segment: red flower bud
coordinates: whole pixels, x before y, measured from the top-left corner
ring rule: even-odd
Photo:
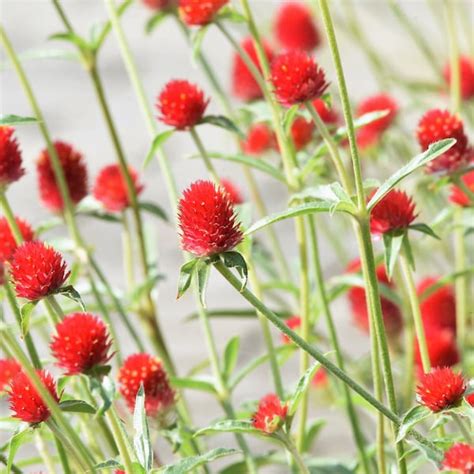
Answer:
[[[244,199],[240,190],[231,180],[223,178],[219,181],[221,186],[225,191],[229,197],[233,205],[238,205],[243,203]]]
[[[179,14],[184,23],[190,26],[199,25],[205,25],[213,21],[214,18],[220,9],[227,4],[229,0],[179,0]]]
[[[19,363],[14,359],[0,359],[0,393],[6,390],[10,384],[12,380],[19,371],[21,371],[21,367]]]
[[[449,200],[453,203],[463,207],[473,206],[474,204],[461,188],[455,185],[453,185],[449,196]],[[470,171],[462,176],[461,180],[462,179],[466,187],[474,193],[474,171]]]
[[[427,343],[428,354],[431,365],[433,368],[446,366],[450,367],[458,363],[460,359],[458,350],[454,334],[450,330],[429,326],[425,326],[425,335]],[[419,346],[417,341],[415,341],[415,363],[420,369],[422,366],[422,361]]]
[[[291,316],[291,317],[285,320],[285,324],[293,331],[297,331],[298,329],[301,325],[301,318],[298,316]],[[281,336],[281,340],[283,344],[288,344],[292,342],[291,340],[286,334],[282,333]]]
[[[22,158],[18,143],[15,137],[13,136],[14,132],[13,128],[5,126],[0,126],[0,189],[20,179],[24,175],[25,171],[22,166]]]
[[[285,420],[287,414],[288,408],[286,404],[282,405],[278,397],[274,394],[270,394],[261,399],[257,410],[254,414],[252,420],[253,425],[255,428],[270,434],[279,429]]]
[[[243,148],[246,154],[251,155],[260,155],[272,149],[277,149],[277,140],[274,132],[267,124],[263,123],[252,125],[249,130],[246,138],[242,145]]]
[[[456,471],[462,474],[474,474],[474,446],[463,443],[454,443],[445,453],[442,465],[443,469]]]
[[[474,60],[466,56],[459,56],[460,80],[460,89],[462,98],[466,100],[470,99],[474,97]],[[452,84],[451,83],[451,68],[450,64],[447,64],[444,69],[443,75],[448,85]]]
[[[0,219],[0,262],[6,262],[10,260],[18,246],[15,239],[8,222],[6,218],[2,217]],[[31,226],[27,222],[20,218],[16,217],[15,219],[23,239],[23,241],[30,241],[34,239],[34,232]]]
[[[323,99],[319,98],[312,101],[312,104],[318,113],[319,116],[324,123],[328,125],[335,125],[339,123],[340,119],[339,115],[333,107],[330,108]]]
[[[291,136],[296,152],[302,149],[311,142],[313,136],[314,128],[314,124],[312,120],[307,120],[303,117],[299,116],[300,117],[296,117],[292,124],[290,131]]]

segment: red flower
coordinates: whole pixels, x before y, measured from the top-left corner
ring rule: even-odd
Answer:
[[[77,205],[88,193],[88,179],[86,166],[82,155],[70,145],[64,142],[56,141],[54,145],[57,154],[62,168],[72,202]],[[47,208],[53,212],[59,212],[63,210],[63,202],[51,163],[51,159],[48,150],[46,149],[41,152],[36,164],[38,179],[38,183],[41,201]]]
[[[223,192],[221,188],[216,187],[212,182],[199,180],[193,183],[184,192],[179,204],[179,223],[181,231],[181,239],[183,249],[199,257],[212,255],[231,250],[242,241],[243,235],[236,220],[233,205],[227,193]]]
[[[0,264],[0,286],[4,285],[5,281],[5,267],[3,263],[1,261]]]
[[[319,116],[324,123],[328,125],[336,125],[339,121],[339,116],[337,112],[331,107],[330,109],[324,100],[320,98],[313,100],[312,104],[316,110]]]
[[[25,171],[22,166],[22,158],[18,143],[15,137],[13,136],[14,132],[13,128],[5,126],[0,126],[0,189],[20,179],[24,175]]]
[[[65,370],[65,375],[74,375],[82,373],[86,373],[97,366],[105,365],[110,360],[111,356],[109,352],[111,344],[107,327],[99,318],[89,313],[74,313],[67,316],[60,322],[56,326],[56,333],[52,338],[50,345],[51,352],[57,361],[57,365]]]
[[[263,94],[260,87],[240,56],[236,52],[234,55],[232,70],[232,89],[235,96],[244,101],[250,101],[259,99],[263,97]],[[262,70],[252,38],[245,38],[240,45],[248,55],[252,61],[258,68],[261,73]],[[269,44],[264,41],[263,46],[268,62],[272,61],[274,54],[272,49]]]
[[[444,458],[442,464],[443,469],[450,470],[456,470],[460,472],[460,474],[474,474],[474,446],[463,443],[455,443],[450,449],[445,452]]]
[[[9,390],[9,400],[10,408],[16,418],[28,423],[35,424],[45,421],[49,418],[50,412],[47,406],[31,382],[29,378],[24,372],[21,371],[12,379]],[[55,380],[49,372],[42,370],[37,370],[37,374],[45,388],[46,388],[56,402],[59,402],[60,398],[57,392]]]
[[[465,400],[472,406],[474,407],[474,392],[465,396]]]
[[[321,39],[315,23],[312,17],[311,12],[304,4],[297,2],[287,2],[278,9],[274,23],[274,30],[277,40],[284,49],[296,49],[310,51],[317,47],[320,43]]]
[[[449,199],[452,203],[457,204],[464,207],[468,207],[473,205],[469,198],[462,189],[455,185],[454,184],[451,188]],[[474,192],[474,171],[470,171],[462,176],[462,179],[467,188],[473,192]]]
[[[422,374],[419,379],[419,383],[417,387],[417,394],[420,403],[428,408],[435,413],[452,407],[457,405],[462,399],[467,387],[466,382],[461,374],[453,372],[452,368],[446,367],[438,367],[433,369],[430,373]]]
[[[130,410],[133,411],[135,404],[135,399],[141,385],[143,384],[145,396],[145,408],[148,416],[164,415],[175,403],[176,394],[170,385],[167,374],[161,362],[157,357],[144,353],[138,353],[128,357],[119,371],[118,378],[120,386],[120,392]]]
[[[428,354],[432,368],[447,366],[450,367],[458,363],[460,359],[455,337],[451,330],[443,329],[442,330],[435,327],[425,326],[425,333],[428,349]],[[422,362],[418,342],[415,340],[415,362],[418,367],[422,367]]]
[[[21,371],[21,367],[19,363],[14,359],[0,359],[0,393],[4,391],[9,386],[11,381],[18,372]]]
[[[311,142],[313,135],[314,128],[314,124],[312,120],[307,120],[303,117],[300,116],[295,118],[290,131],[291,135],[296,151],[302,150],[305,146]]]
[[[326,369],[324,367],[320,367],[316,372],[311,382],[313,386],[317,388],[326,387],[328,384],[329,379],[328,376]]]
[[[463,123],[460,118],[445,110],[433,109],[427,112],[420,120],[416,132],[418,141],[423,151],[426,150],[430,144],[443,139],[452,138],[456,139],[456,143],[447,151],[427,165],[428,172],[432,172],[445,171],[449,172],[458,168],[464,164],[468,157],[466,153],[468,141],[464,131]]]
[[[274,59],[271,65],[271,80],[274,87],[274,91],[279,101],[283,104],[288,106],[313,100],[320,97],[329,85],[326,81],[323,69],[318,66],[311,56],[304,52],[294,50],[279,55]]]
[[[171,8],[175,2],[175,0],[142,0],[143,3],[148,7],[153,10],[159,11],[160,10],[164,10],[168,8]]]
[[[279,429],[283,423],[286,417],[288,409],[286,404],[282,405],[278,397],[274,394],[269,394],[260,400],[257,411],[253,414],[252,423],[255,428],[270,434]]]
[[[460,78],[460,83],[461,95],[463,99],[470,99],[474,97],[474,60],[466,56],[459,56]],[[451,69],[450,64],[447,64],[444,69],[444,78],[449,86],[451,82]]]
[[[371,212],[370,219],[370,223],[371,233],[377,235],[388,233],[405,231],[416,217],[415,210],[415,205],[412,199],[403,191],[393,189],[382,198],[374,207]]]
[[[451,285],[444,285],[433,292],[428,296],[420,301],[420,308],[424,325],[442,329],[448,329],[455,333],[456,331],[456,305],[454,292]],[[421,281],[417,288],[418,295],[421,296],[423,292],[437,282],[437,278],[428,277]]]
[[[203,117],[208,104],[210,100],[205,98],[203,91],[197,86],[185,80],[172,80],[166,84],[158,96],[156,105],[161,114],[160,120],[166,124],[174,127],[179,130],[184,130],[192,127],[198,124]]]
[[[130,206],[130,201],[126,181],[118,164],[113,164],[104,166],[97,176],[93,191],[94,197],[101,202],[106,210],[112,212],[120,212]],[[141,193],[144,187],[139,181],[138,173],[133,168],[129,167],[129,172],[137,195]]]
[[[249,130],[246,138],[242,145],[244,152],[249,155],[259,155],[269,150],[277,148],[277,140],[275,134],[268,125],[264,123],[260,123],[252,126]]]
[[[10,260],[17,247],[16,241],[11,231],[10,227],[6,218],[2,217],[0,219],[0,262],[5,262]],[[15,219],[24,241],[30,241],[34,239],[34,232],[31,226],[27,222],[20,218],[16,217]]]
[[[229,197],[233,205],[238,205],[243,203],[244,199],[240,190],[231,180],[223,178],[220,182],[221,187],[223,188]]]
[[[291,316],[290,318],[286,319],[285,323],[288,327],[294,331],[296,331],[301,325],[301,318],[298,316]],[[281,339],[283,344],[288,344],[292,342],[291,340],[286,334],[282,333],[281,335]]]
[[[364,288],[354,286],[348,291],[348,296],[353,318],[357,326],[367,332],[369,331],[369,315],[366,303],[366,294]],[[389,334],[394,335],[398,334],[402,330],[403,320],[399,308],[391,301],[381,295],[381,304],[385,328]],[[378,281],[394,289],[393,282],[389,281],[384,264],[378,266],[376,270]],[[356,259],[350,263],[347,270],[351,273],[355,273],[361,270],[360,260]]]
[[[397,102],[387,94],[382,93],[367,98],[359,104],[356,111],[356,115],[360,117],[367,113],[379,111],[384,111],[388,110],[388,114],[364,126],[363,128],[374,132],[381,133],[385,131],[392,124],[396,117],[399,108]]]
[[[205,25],[212,22],[217,13],[223,6],[227,4],[229,0],[179,0],[179,14],[184,23],[191,26],[196,25]]]
[[[33,301],[40,299],[54,293],[63,286],[70,273],[67,269],[67,266],[60,253],[43,243],[38,241],[34,241],[24,243],[18,247],[13,256],[11,263],[11,277],[16,289],[17,296],[23,298]]]

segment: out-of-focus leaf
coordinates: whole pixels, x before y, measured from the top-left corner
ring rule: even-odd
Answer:
[[[92,406],[86,402],[82,400],[65,400],[59,403],[59,407],[62,411],[67,412],[94,414],[96,413],[96,409]]]
[[[162,10],[153,15],[146,23],[145,28],[146,33],[149,34],[153,32],[164,19],[168,16],[168,12]]]
[[[156,203],[145,201],[141,201],[138,205],[140,209],[141,209],[165,221],[168,221],[168,217],[166,213],[163,209],[163,208],[156,204]]]
[[[8,445],[7,471],[7,474],[10,474],[12,471],[12,467],[14,460],[16,454],[18,450],[29,438],[32,432],[31,428],[27,428],[16,432],[11,438]]]
[[[136,396],[135,409],[134,407],[133,419],[134,435],[133,442],[137,458],[146,473],[152,468],[153,462],[153,452],[145,408],[145,396],[143,384],[141,384]]]
[[[299,404],[302,398],[313,378],[316,371],[321,365],[319,362],[316,362],[307,370],[299,380],[295,389],[288,403],[288,416],[292,417],[296,412]]]
[[[152,143],[143,163],[142,168],[146,169],[151,162],[157,151],[159,147],[160,147],[172,136],[175,131],[174,128],[170,130],[166,130],[160,133],[153,139]]]
[[[190,472],[195,472],[196,468],[213,461],[222,457],[233,455],[239,453],[240,451],[234,449],[216,448],[206,453],[198,456],[187,457],[173,464],[167,465],[157,470],[153,470],[152,473],[169,474],[184,474]]]
[[[203,124],[208,124],[213,125],[231,132],[243,137],[243,134],[234,122],[227,117],[220,115],[207,115],[198,123]]]
[[[224,359],[223,374],[225,379],[227,380],[234,370],[237,363],[238,358],[238,354],[240,346],[240,336],[235,336],[230,339],[225,348],[224,353]]]
[[[34,117],[27,117],[10,114],[8,115],[2,115],[0,118],[0,126],[9,126],[25,124],[37,123],[39,121]]]
[[[170,379],[173,386],[177,388],[184,389],[189,389],[208,392],[209,393],[216,393],[216,391],[213,383],[207,380],[202,379],[195,377],[171,377]]]

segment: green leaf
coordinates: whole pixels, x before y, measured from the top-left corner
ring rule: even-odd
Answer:
[[[0,126],[8,126],[25,124],[32,123],[36,123],[39,121],[34,117],[25,117],[12,114],[7,114],[9,115],[2,115],[0,118]]]
[[[145,170],[151,162],[157,151],[173,134],[175,131],[175,129],[169,129],[171,130],[166,130],[158,134],[153,140],[149,150],[142,165],[142,169]]]
[[[159,281],[164,279],[164,275],[156,272],[149,272],[151,273],[147,280],[135,287],[133,291],[129,297],[130,305],[133,306],[137,305],[145,296],[145,295],[149,293]]]
[[[308,428],[306,433],[303,445],[303,452],[310,452],[313,444],[322,428],[326,425],[326,420],[322,419],[318,419],[311,423]]]
[[[206,25],[201,27],[196,31],[191,33],[191,39],[192,61],[196,63],[201,54],[202,43],[210,25]]]
[[[166,213],[163,209],[163,208],[152,202],[144,201],[140,202],[139,201],[138,207],[143,210],[165,221],[168,221],[168,217]]]
[[[7,467],[7,474],[11,474],[12,467],[14,460],[16,454],[21,445],[25,443],[32,431],[29,427],[21,431],[16,432],[10,439],[8,446],[8,455],[6,469]]]
[[[114,459],[110,459],[108,460],[95,465],[96,470],[108,470],[110,469],[123,470],[123,465],[116,460]]]
[[[407,176],[419,168],[424,166],[438,157],[449,149],[455,144],[456,140],[450,138],[450,139],[441,140],[430,145],[428,149],[422,153],[416,156],[405,165],[397,171],[382,184],[371,198],[368,204],[368,209],[369,211],[392,189],[402,180]]]
[[[121,221],[120,217],[116,215],[106,211],[103,209],[90,209],[84,210],[78,209],[77,214],[90,217],[99,220],[103,221],[108,222],[120,223]]]
[[[143,384],[141,384],[137,394],[133,416],[134,437],[133,442],[137,458],[146,473],[152,468],[153,462],[153,451],[151,443],[149,430],[145,408],[145,396]]]
[[[417,223],[409,226],[410,229],[426,234],[438,240],[440,240],[440,238],[429,225],[422,223]]]
[[[210,271],[210,265],[204,262],[200,262],[196,270],[197,276],[197,280],[199,297],[202,307],[205,308],[207,307],[206,302],[206,292]]]
[[[404,234],[395,236],[388,233],[383,235],[384,251],[384,260],[387,273],[389,280],[391,280],[393,273],[402,245],[404,238]]]
[[[224,20],[229,21],[235,23],[246,23],[247,20],[246,17],[229,5],[227,5],[219,11],[219,13],[217,17],[218,20]]]
[[[179,278],[178,283],[178,287],[177,300],[186,292],[190,285],[197,265],[199,261],[198,259],[192,259],[181,266]]]
[[[253,427],[252,421],[242,420],[224,420],[216,423],[208,427],[198,430],[194,435],[195,437],[204,435],[222,433],[242,433],[251,434],[260,437],[266,437],[271,436],[258,429]]]
[[[239,252],[231,251],[220,254],[222,261],[227,268],[236,268],[237,271],[242,280],[242,285],[240,291],[243,291],[247,284],[248,276],[248,270],[247,265],[243,256]]]
[[[294,121],[295,117],[298,112],[300,108],[300,104],[295,104],[287,110],[286,110],[285,114],[283,118],[283,125],[285,132],[286,135],[290,135],[291,127]]]
[[[82,310],[86,312],[86,308],[80,294],[79,293],[72,285],[68,285],[63,287],[58,290],[57,289],[57,294],[60,294],[69,299],[79,304]]]
[[[409,410],[403,417],[400,424],[397,436],[397,442],[401,441],[406,437],[410,430],[414,428],[416,424],[417,424],[424,420],[431,415],[431,411],[426,407],[422,405],[417,405]]]
[[[185,458],[173,464],[167,465],[155,472],[159,472],[161,474],[184,474],[188,472],[195,472],[198,467],[213,461],[222,457],[233,455],[241,452],[235,449],[217,448],[198,456],[193,456]]]
[[[76,34],[71,32],[66,32],[64,33],[57,33],[50,36],[49,37],[50,40],[56,40],[65,41],[71,43],[75,45],[82,50],[87,51],[91,51],[92,49],[91,45],[83,38]]]
[[[96,410],[94,407],[82,400],[65,400],[59,403],[59,408],[64,412],[84,413],[91,414],[95,414]]]
[[[190,389],[195,390],[202,391],[215,394],[216,392],[214,384],[207,380],[202,379],[198,378],[184,377],[170,377],[171,382],[174,387],[181,389]]]
[[[101,379],[88,377],[88,380],[92,391],[98,393],[102,401],[96,413],[96,417],[101,416],[110,408],[115,397],[115,385],[113,381],[109,376],[106,376]]]
[[[322,365],[318,362],[316,362],[307,370],[299,380],[297,384],[296,388],[291,397],[288,403],[288,416],[292,417],[296,412],[299,404],[302,398],[313,378],[316,371]]]
[[[227,381],[230,376],[235,368],[237,363],[239,350],[240,346],[240,336],[235,336],[230,339],[225,348],[224,353],[224,360],[223,375]]]
[[[339,460],[335,460],[320,458],[312,459],[307,461],[307,466],[310,474],[355,474],[356,472],[355,468],[350,468]]]
[[[226,117],[221,115],[207,115],[198,123],[203,124],[210,124],[222,128],[243,137],[243,133],[240,130],[234,123],[233,121]]]
[[[34,309],[38,303],[38,301],[30,301],[22,306],[20,309],[21,317],[21,334],[23,338],[29,333],[31,317]]]
[[[161,22],[168,16],[168,11],[167,13],[164,9],[155,14],[146,22],[145,29],[146,33],[148,34],[152,33]]]

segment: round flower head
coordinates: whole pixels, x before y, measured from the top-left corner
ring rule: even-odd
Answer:
[[[229,0],[179,0],[179,14],[184,23],[191,26],[196,25],[205,25],[213,21],[214,18],[220,9],[227,4]]]
[[[474,204],[461,188],[455,185],[453,185],[449,196],[449,200],[453,203],[463,207],[469,207],[474,205]],[[461,180],[462,179],[466,187],[474,193],[474,171],[470,171],[462,176]]]
[[[285,324],[293,331],[297,331],[298,329],[301,325],[301,320],[300,316],[291,316],[291,317],[285,320]],[[282,333],[281,336],[281,340],[283,344],[288,344],[292,342],[291,340],[286,334]]]
[[[319,388],[327,387],[329,381],[328,374],[325,368],[321,366],[316,372],[311,382],[311,383],[314,387]]]
[[[242,241],[243,235],[235,216],[233,204],[227,193],[209,181],[195,181],[185,190],[179,204],[179,224],[181,231],[182,248],[187,251],[199,257],[208,256],[231,250]]]
[[[348,296],[353,318],[357,326],[364,330],[365,332],[369,332],[369,315],[366,303],[366,294],[364,288],[354,286],[349,289]],[[380,297],[385,328],[390,335],[395,335],[399,334],[402,328],[403,322],[402,316],[397,305],[385,297]],[[384,264],[378,266],[376,270],[378,281],[394,289],[393,281],[389,281]],[[359,272],[361,269],[360,259],[356,259],[350,263],[347,270],[351,273]]]
[[[209,100],[205,98],[203,91],[197,86],[185,80],[172,80],[166,84],[158,96],[156,105],[161,115],[160,120],[164,123],[173,127],[179,130],[185,130],[198,124],[202,119],[208,104]]]
[[[45,421],[49,418],[50,412],[47,406],[31,382],[29,378],[24,372],[20,371],[11,381],[9,389],[9,401],[10,409],[16,418],[28,423],[35,424]],[[60,398],[57,392],[55,380],[49,372],[42,370],[36,372],[42,383],[56,402],[59,402]]]
[[[22,166],[22,158],[18,143],[15,137],[13,136],[14,132],[13,128],[5,126],[0,126],[0,190],[6,186],[20,179],[24,175],[25,171]]]
[[[21,371],[21,367],[19,363],[14,359],[0,359],[0,394],[5,391],[10,384],[12,379],[14,378],[17,373]]]
[[[442,468],[446,470],[452,470],[460,473],[461,474],[474,474],[474,446],[464,443],[455,443],[451,448],[446,451],[442,463]]]
[[[320,97],[324,92],[328,86],[325,77],[324,71],[319,67],[311,56],[304,52],[294,50],[279,55],[272,61],[271,68],[271,79],[276,96],[281,103],[288,106],[313,100]]]
[[[425,333],[428,349],[428,354],[432,368],[440,367],[450,367],[458,363],[460,359],[455,337],[452,331],[429,326],[425,326]],[[419,342],[415,341],[415,362],[418,367],[422,367],[422,361],[418,343]]]
[[[70,145],[64,142],[56,141],[54,145],[57,154],[62,168],[69,192],[71,200],[74,204],[78,204],[88,193],[88,180],[87,169],[82,155]],[[51,159],[48,150],[46,149],[41,152],[36,164],[40,197],[43,205],[53,212],[61,212],[64,205],[51,163]]]
[[[277,140],[274,132],[266,123],[260,123],[252,126],[247,133],[247,136],[242,145],[244,152],[249,155],[260,155],[272,149],[277,149]]]
[[[253,427],[266,433],[270,434],[279,429],[285,420],[287,414],[288,408],[286,404],[282,405],[276,394],[269,394],[260,400],[258,407],[252,418]]]
[[[296,151],[298,151],[302,149],[311,142],[313,136],[314,128],[314,124],[312,120],[307,120],[303,117],[300,116],[295,118],[290,130],[291,137]]]
[[[318,31],[310,10],[307,6],[299,2],[286,2],[278,9],[274,23],[274,32],[276,37],[282,48],[290,50],[294,49],[310,51],[317,47],[321,41],[320,35]]]
[[[141,385],[143,385],[145,397],[145,408],[147,415],[153,417],[159,415],[164,415],[174,406],[176,395],[169,382],[167,374],[161,362],[157,357],[144,353],[138,353],[128,357],[119,371],[118,378],[120,386],[120,392],[130,410],[133,411],[135,406],[135,399]]]
[[[454,333],[456,332],[456,304],[454,291],[451,285],[444,285],[431,293],[425,298],[420,298],[420,308],[424,325],[434,328],[444,329],[448,329]],[[437,278],[428,277],[421,281],[417,288],[417,292],[420,297],[426,289],[437,283]]]
[[[231,180],[223,178],[220,182],[221,186],[227,194],[231,201],[233,205],[239,205],[243,203],[244,199],[240,190]]]
[[[330,108],[324,100],[319,98],[312,101],[312,105],[313,105],[322,121],[327,125],[336,125],[340,119],[338,114],[333,107]]]
[[[474,60],[466,56],[459,56],[460,80],[460,87],[461,97],[466,100],[474,98]],[[448,85],[452,84],[451,83],[451,68],[450,64],[447,64],[444,69],[444,77]]]
[[[52,338],[50,345],[51,352],[56,360],[58,366],[64,369],[66,375],[74,375],[82,373],[87,373],[96,367],[104,365],[110,360],[111,356],[110,352],[111,342],[106,325],[97,317],[88,313],[74,313],[67,316],[60,322],[56,326],[56,333]]]
[[[126,181],[118,164],[111,164],[102,168],[97,177],[94,185],[93,192],[94,197],[100,202],[107,211],[114,212],[120,212],[130,206],[130,201]],[[137,195],[141,193],[144,187],[139,181],[138,173],[133,168],[129,167],[129,173],[131,178]]]
[[[10,260],[18,246],[9,224],[6,218],[0,216],[0,262],[6,262]],[[30,241],[34,239],[34,232],[31,226],[27,222],[20,218],[16,217],[15,219],[23,239],[23,241]]]
[[[251,101],[259,99],[263,97],[262,90],[240,56],[236,52],[233,59],[232,74],[232,89],[235,96],[244,101]],[[252,38],[245,38],[240,45],[260,71],[261,73],[262,70]],[[268,43],[264,41],[263,46],[265,54],[269,63],[272,61],[274,54],[272,49]]]
[[[410,197],[403,191],[393,189],[382,198],[374,207],[371,212],[370,219],[370,228],[372,234],[379,235],[389,233],[396,233],[403,232],[413,222],[416,217],[415,210],[415,205]]]
[[[466,162],[468,156],[466,153],[468,141],[464,131],[463,123],[460,118],[445,110],[433,109],[427,112],[420,120],[416,132],[418,141],[423,151],[426,150],[430,144],[443,139],[452,138],[456,139],[456,143],[447,151],[437,158],[426,165],[428,172],[437,172],[442,171],[449,172],[455,170],[461,166]]]
[[[467,387],[466,382],[460,373],[455,373],[450,367],[438,367],[433,369],[430,373],[422,374],[419,379],[419,383],[417,387],[418,402],[425,406],[435,413],[455,406],[461,402]]]
[[[142,0],[143,4],[147,6],[149,8],[156,11],[165,10],[174,6],[175,0]]]
[[[15,287],[17,296],[23,298],[33,301],[43,298],[54,293],[63,286],[70,273],[67,269],[67,266],[60,253],[42,242],[36,241],[24,243],[18,247],[13,256],[11,263],[11,277]]]

